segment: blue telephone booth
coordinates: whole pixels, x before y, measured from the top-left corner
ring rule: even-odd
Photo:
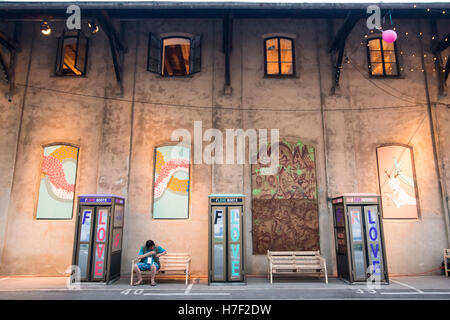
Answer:
[[[243,200],[245,196],[240,194],[211,194],[209,197],[209,252],[208,285],[221,284],[245,284],[246,278],[244,263],[245,249],[244,204]]]

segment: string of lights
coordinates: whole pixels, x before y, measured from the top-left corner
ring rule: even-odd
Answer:
[[[384,92],[389,95],[400,100],[411,103],[416,103],[417,99],[416,98],[398,90],[392,87],[388,87],[390,89],[401,95],[402,96],[397,96],[390,92],[389,91],[373,81],[368,77],[352,62],[350,58],[346,57],[346,59],[347,63],[351,64],[354,69],[359,73],[360,73],[363,78],[371,83],[371,84]],[[447,106],[448,107],[450,106],[449,104],[436,101],[431,101],[431,104]],[[426,106],[427,102],[425,101],[419,102],[419,103]],[[404,98],[405,97],[413,99],[415,101],[411,101]]]

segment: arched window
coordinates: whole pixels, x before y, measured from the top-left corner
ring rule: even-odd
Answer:
[[[57,144],[59,145],[44,146],[39,187],[39,195],[36,214],[36,219],[72,219],[73,204],[74,198],[76,177],[77,173],[78,151],[77,147],[69,145]]]
[[[372,76],[383,76],[387,77],[392,76],[399,76],[399,69],[397,55],[397,51],[395,42],[391,43],[386,42],[380,38],[372,38],[367,40],[367,48],[368,62],[369,74]]]
[[[191,38],[183,36],[173,36],[162,38],[153,33],[150,33],[149,40],[149,50],[148,55],[147,70],[151,72],[157,73],[163,76],[185,76],[200,72],[201,66],[201,36],[195,36]]]
[[[291,76],[295,75],[295,61],[294,46],[293,39],[284,37],[273,37],[264,39],[265,65],[265,76]]]

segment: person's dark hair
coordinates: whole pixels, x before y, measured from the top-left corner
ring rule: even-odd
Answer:
[[[152,246],[156,245],[155,244],[153,240],[147,240],[145,246],[148,251]]]

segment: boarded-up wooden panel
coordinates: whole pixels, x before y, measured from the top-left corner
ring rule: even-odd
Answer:
[[[252,166],[252,195],[253,239],[253,254],[266,254],[267,250],[282,251],[300,251],[319,250],[318,208],[314,148],[306,145],[300,141],[294,142],[282,141],[280,145],[280,166],[278,172],[272,175],[264,175],[262,168],[268,166],[257,164]]]

